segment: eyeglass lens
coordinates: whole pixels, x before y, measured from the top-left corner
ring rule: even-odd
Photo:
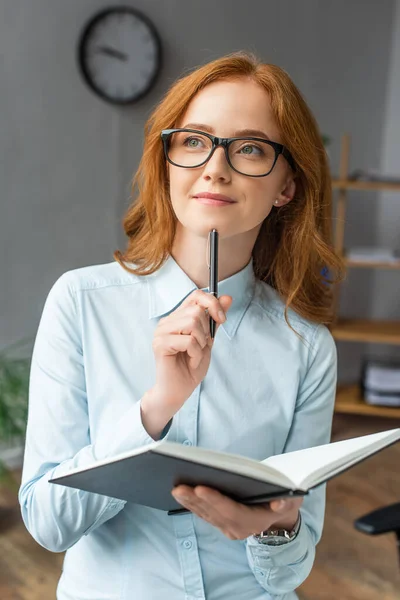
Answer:
[[[261,175],[269,173],[274,164],[275,158],[275,149],[267,143],[260,141],[241,139],[230,143],[229,148],[229,156],[232,166],[240,172],[249,175]],[[212,148],[212,141],[206,136],[196,133],[182,131],[171,134],[169,138],[168,151],[168,155],[171,161],[177,165],[183,167],[194,167],[199,166],[205,162],[211,154]]]

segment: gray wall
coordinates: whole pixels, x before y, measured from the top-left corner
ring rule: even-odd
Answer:
[[[400,192],[374,192],[349,193],[349,209],[345,238],[348,245],[372,245],[400,249]],[[400,0],[396,0],[393,7],[392,31],[388,41],[390,45],[389,60],[385,85],[377,91],[383,96],[384,108],[380,120],[382,124],[381,141],[376,143],[376,150],[379,154],[375,165],[370,163],[370,167],[386,175],[400,179]],[[400,321],[400,272],[396,270],[379,270],[349,269],[347,280],[343,290],[342,301],[343,312],[350,316]],[[356,377],[360,358],[364,356],[390,356],[400,358],[400,346],[380,344],[339,343],[339,373],[342,381],[351,381]],[[359,168],[358,152],[352,149],[351,156],[352,169]],[[373,60],[370,65],[372,84],[376,85],[374,74],[379,67]],[[368,132],[366,151],[370,151],[374,141],[373,135]],[[375,115],[366,115],[366,127],[375,122]]]
[[[400,0],[397,0],[393,24],[392,51],[389,66],[388,91],[386,99],[386,110],[382,151],[382,172],[391,176],[397,176],[400,180]],[[375,275],[372,314],[375,318],[396,320],[400,320],[400,271],[377,271]],[[377,238],[380,245],[400,249],[400,193],[386,192],[379,195],[380,206],[377,227]],[[383,348],[381,353],[389,353],[400,356],[400,347]]]
[[[85,21],[101,8],[120,1],[70,0],[0,0],[0,54],[5,58],[0,64],[1,87],[0,184],[1,201],[0,240],[1,248],[0,347],[35,332],[47,292],[57,277],[66,270],[84,265],[111,261],[114,249],[124,243],[120,221],[128,202],[130,180],[140,157],[144,121],[171,82],[187,69],[230,51],[248,49],[257,52],[264,60],[284,66],[302,91],[314,111],[323,132],[334,137],[330,151],[333,171],[337,171],[341,133],[348,130],[352,136],[352,168],[371,168],[379,163],[383,143],[384,132],[390,128],[386,119],[389,73],[394,73],[391,61],[394,9],[394,0],[339,0],[335,2],[276,0],[231,1],[141,0],[124,2],[144,11],[153,21],[163,39],[164,65],[161,77],[149,95],[130,108],[116,108],[106,104],[92,94],[81,80],[75,62],[76,39]],[[357,197],[350,207],[348,233],[353,243],[376,238],[377,221],[384,235],[387,217],[381,214],[378,204]],[[374,276],[366,272],[356,274],[347,282],[343,295],[342,310],[356,314],[365,314],[373,310]],[[346,364],[354,371],[362,348],[355,345],[343,350]]]

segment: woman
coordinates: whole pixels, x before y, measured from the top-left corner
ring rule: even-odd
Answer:
[[[259,63],[252,55],[236,53],[207,64],[175,83],[147,122],[143,156],[135,181],[139,191],[123,222],[129,241],[126,253],[115,252],[116,262],[74,270],[63,275],[50,290],[38,331],[32,364],[29,419],[20,500],[24,522],[36,541],[53,552],[67,551],[57,593],[60,600],[119,599],[241,599],[296,598],[295,590],[310,573],[323,524],[325,489],[321,487],[303,499],[276,501],[257,507],[244,506],[209,488],[180,486],[171,491],[189,514],[169,516],[162,511],[48,483],[50,479],[75,468],[163,439],[264,459],[268,456],[329,442],[336,383],[336,355],[334,342],[326,326],[331,320],[331,288],[320,272],[326,267],[339,273],[342,264],[330,246],[330,181],[326,157],[317,125],[302,97],[286,73],[276,66]],[[219,230],[219,299],[208,293],[207,242],[210,229]],[[217,322],[216,339],[210,338],[209,315]]]

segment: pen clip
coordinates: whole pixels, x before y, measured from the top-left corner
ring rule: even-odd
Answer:
[[[210,246],[211,230],[208,235],[206,250],[206,261],[209,271],[211,267],[211,253]]]

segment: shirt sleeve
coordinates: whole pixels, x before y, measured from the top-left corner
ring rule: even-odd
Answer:
[[[105,457],[139,447],[154,441],[143,427],[140,410],[140,401],[136,401],[128,412],[121,416],[115,439],[100,440],[96,445],[91,442],[89,418],[90,399],[87,394],[80,318],[70,274],[66,273],[58,279],[50,291],[45,304],[36,337],[32,359],[29,389],[29,408],[21,486],[19,492],[22,517],[26,527],[36,541],[50,551],[61,552],[75,544],[81,537],[115,516],[122,510],[126,502],[98,494],[49,483],[49,479],[64,475],[72,469],[85,467]],[[168,426],[162,434],[168,435]]]
[[[275,547],[259,544],[253,535],[246,540],[246,547],[249,564],[257,580],[264,589],[274,596],[280,596],[291,592],[301,585],[311,572],[315,557],[315,547],[321,538],[324,518],[326,483],[312,490],[305,496],[301,509],[302,522],[297,537],[287,544]],[[337,355],[335,342],[325,326],[319,325],[316,329],[309,354],[309,365],[303,381],[300,386],[296,407],[289,435],[283,451],[288,452],[329,443],[331,435],[332,419],[336,392],[337,370]]]

